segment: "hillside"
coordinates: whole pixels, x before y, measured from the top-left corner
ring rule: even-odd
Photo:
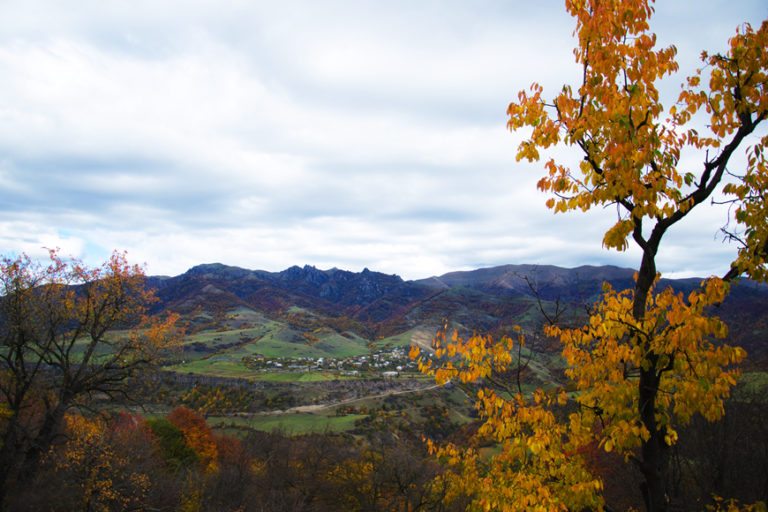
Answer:
[[[311,266],[294,266],[280,272],[249,270],[215,263],[196,266],[176,277],[151,277],[149,282],[160,298],[155,311],[172,310],[181,313],[187,324],[189,335],[181,358],[188,367],[178,369],[211,372],[221,375],[238,374],[243,362],[261,358],[341,358],[365,356],[373,351],[416,343],[427,347],[434,332],[448,320],[453,327],[466,331],[500,333],[518,323],[531,332],[538,332],[542,320],[536,296],[550,309],[557,300],[566,310],[566,318],[575,319],[598,297],[604,281],[619,289],[633,285],[633,270],[609,266],[586,266],[570,269],[551,266],[511,265],[452,273],[416,281],[406,281],[397,276],[366,270],[358,273],[337,269],[321,270]],[[768,350],[764,341],[768,328],[768,287],[743,280],[733,287],[732,293],[718,311],[730,326],[732,340],[748,349],[752,363],[762,365],[768,358]],[[686,292],[698,285],[699,279],[663,280],[661,284]]]

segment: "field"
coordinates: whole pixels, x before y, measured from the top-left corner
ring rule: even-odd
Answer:
[[[274,414],[254,415],[250,417],[208,417],[208,423],[215,429],[227,431],[239,431],[256,430],[269,432],[277,430],[290,435],[298,435],[310,433],[337,432],[349,431],[355,427],[355,422],[366,416],[361,414],[353,414],[342,416],[338,416],[310,413],[287,413],[285,414]]]
[[[437,424],[445,425],[463,425],[471,421],[473,416],[473,404],[464,391],[454,387],[440,387],[426,384],[422,387],[410,389],[394,388],[381,391],[372,380],[370,386],[363,387],[363,396],[348,398],[341,396],[333,398],[317,396],[317,400],[305,400],[314,391],[303,386],[301,392],[304,399],[296,405],[284,405],[283,410],[275,409],[269,411],[246,413],[208,414],[207,421],[212,427],[220,431],[241,436],[252,430],[271,432],[277,430],[289,435],[329,432],[352,432],[357,435],[371,429],[385,428],[395,425],[399,426]],[[168,412],[157,410],[156,414]]]
[[[431,329],[423,327],[417,327],[396,335],[395,335],[375,341],[372,345],[378,349],[382,349],[396,347],[409,347],[413,342],[421,346],[428,347],[434,335],[435,329]]]

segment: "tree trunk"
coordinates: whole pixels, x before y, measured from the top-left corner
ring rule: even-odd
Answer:
[[[648,370],[641,370],[640,383],[640,414],[641,420],[650,433],[650,437],[641,444],[641,471],[645,480],[641,485],[641,490],[647,512],[658,512],[667,510],[667,502],[665,490],[665,485],[669,456],[669,449],[664,438],[664,431],[659,429],[655,416],[656,408],[655,404],[660,378],[656,372],[656,363],[658,358],[655,354],[649,357],[651,364]]]
[[[639,391],[639,413],[641,421],[650,434],[649,438],[642,442],[640,468],[644,481],[641,485],[641,491],[647,512],[665,512],[667,508],[667,499],[665,487],[669,456],[669,449],[665,440],[665,432],[659,428],[656,419],[656,404],[661,376],[658,367],[659,355],[649,351],[647,369],[640,368]],[[644,320],[648,298],[656,276],[655,256],[658,244],[649,244],[644,251],[635,289],[633,308],[633,317],[639,323]],[[639,338],[637,343],[644,343]]]
[[[3,444],[0,448],[0,510],[6,510],[5,501],[7,488],[9,487],[14,465],[16,458],[13,447],[15,443],[10,429],[6,433],[3,440]]]
[[[5,510],[8,491],[11,487],[19,469],[19,464],[23,458],[22,434],[21,436],[18,416],[14,414],[8,421],[8,424],[2,440],[2,446],[0,446],[0,510]]]
[[[53,444],[59,434],[66,407],[61,403],[53,409],[47,412],[42,425],[26,454],[20,477],[24,481],[29,481],[36,475],[43,457]]]

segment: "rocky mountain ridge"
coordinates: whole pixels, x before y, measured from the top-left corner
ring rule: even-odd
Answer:
[[[149,285],[156,288],[159,299],[156,310],[173,310],[188,315],[204,312],[213,316],[244,308],[272,318],[314,327],[327,326],[339,332],[346,329],[368,339],[379,339],[417,328],[434,329],[447,320],[470,331],[498,332],[518,323],[534,329],[541,323],[536,296],[546,305],[558,300],[576,314],[598,298],[605,281],[618,289],[632,287],[634,270],[610,266],[584,266],[571,269],[545,265],[510,265],[451,273],[415,281],[406,281],[399,277],[365,269],[359,273],[334,268],[322,270],[310,265],[294,266],[279,272],[251,270],[214,263],[195,266],[183,274],[173,277],[149,277]],[[716,312],[728,322],[733,338],[761,357],[768,355],[765,340],[768,335],[768,286],[744,280],[735,285],[728,299]],[[663,280],[660,286],[671,286],[686,293],[697,286],[701,279]]]

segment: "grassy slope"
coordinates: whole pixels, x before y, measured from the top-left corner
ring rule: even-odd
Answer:
[[[305,333],[282,322],[271,320],[256,312],[242,308],[228,313],[224,327],[216,330],[204,330],[185,337],[182,358],[184,362],[171,367],[174,371],[230,377],[254,377],[254,372],[248,369],[243,362],[243,358],[256,355],[261,355],[270,358],[341,358],[369,354],[368,340],[352,334],[342,335],[330,329],[322,329],[309,333]]]
[[[275,430],[282,430],[289,434],[302,434],[314,432],[318,433],[327,432],[341,432],[353,429],[355,421],[365,417],[365,415],[355,414],[343,416],[337,416],[309,413],[289,413],[291,414],[257,415],[249,418],[235,417],[209,417],[208,422],[212,427],[220,429],[251,429],[269,432]]]

